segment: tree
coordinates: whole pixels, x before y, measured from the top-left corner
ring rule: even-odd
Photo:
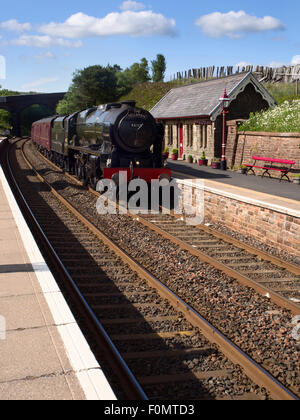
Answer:
[[[142,58],[140,63],[134,63],[130,68],[126,68],[125,70],[118,73],[118,78],[119,96],[123,96],[130,92],[130,91],[136,84],[148,82],[151,78],[149,72],[149,66],[148,62],[146,58]]]
[[[118,82],[117,73],[121,71],[120,67],[116,65],[103,67],[99,65],[93,65],[82,70],[78,70],[74,73],[72,83],[64,99],[58,103],[57,112],[60,114],[70,113],[102,104],[116,101],[118,97]]]
[[[152,78],[153,82],[163,82],[165,76],[166,66],[166,62],[165,58],[162,54],[158,54],[156,60],[154,60],[150,63],[152,63]]]

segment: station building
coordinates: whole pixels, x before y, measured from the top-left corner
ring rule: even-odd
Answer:
[[[251,72],[241,73],[219,79],[215,79],[171,89],[150,111],[157,121],[165,124],[165,147],[169,147],[170,151],[174,148],[179,149],[179,158],[186,158],[189,154],[197,161],[204,151],[209,162],[214,158],[221,158],[222,152],[222,132],[223,122],[222,107],[219,102],[219,98],[222,97],[225,89],[230,100],[226,121],[248,119],[251,112],[261,111],[277,105],[275,100]]]

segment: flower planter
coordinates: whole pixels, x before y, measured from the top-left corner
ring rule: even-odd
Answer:
[[[199,166],[207,166],[208,164],[208,160],[206,159],[199,159],[198,162]]]
[[[163,153],[162,155],[164,159],[168,159],[169,157],[169,153]]]
[[[214,169],[220,169],[221,165],[221,162],[212,162],[211,167]]]
[[[172,153],[171,158],[173,161],[177,161],[178,159],[178,155],[173,154]]]
[[[193,163],[193,158],[187,158],[187,162],[191,164]]]
[[[297,185],[300,185],[300,178],[294,178],[293,183]]]

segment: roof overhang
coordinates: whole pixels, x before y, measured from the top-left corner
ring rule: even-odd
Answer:
[[[276,100],[272,96],[262,84],[258,81],[254,75],[251,72],[246,74],[244,78],[229,92],[227,92],[229,99],[230,97],[229,107],[230,103],[236,99],[238,95],[244,91],[247,85],[252,84],[256,92],[260,94],[263,98],[268,103],[270,107],[275,107],[277,104]],[[215,121],[222,112],[222,107],[219,103],[213,110],[210,115],[211,121]]]
[[[196,119],[210,120],[211,117],[208,115],[194,115],[190,116],[186,116],[170,117],[156,118],[155,117],[156,121],[161,121],[178,120]]]

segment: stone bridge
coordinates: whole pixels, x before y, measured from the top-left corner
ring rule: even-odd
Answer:
[[[13,124],[13,135],[19,137],[20,133],[21,112],[28,107],[38,104],[39,105],[44,105],[48,107],[51,113],[48,115],[55,115],[57,103],[65,96],[66,92],[62,92],[60,93],[38,94],[30,94],[10,96],[4,96],[0,97],[0,108],[10,112],[12,116]]]

